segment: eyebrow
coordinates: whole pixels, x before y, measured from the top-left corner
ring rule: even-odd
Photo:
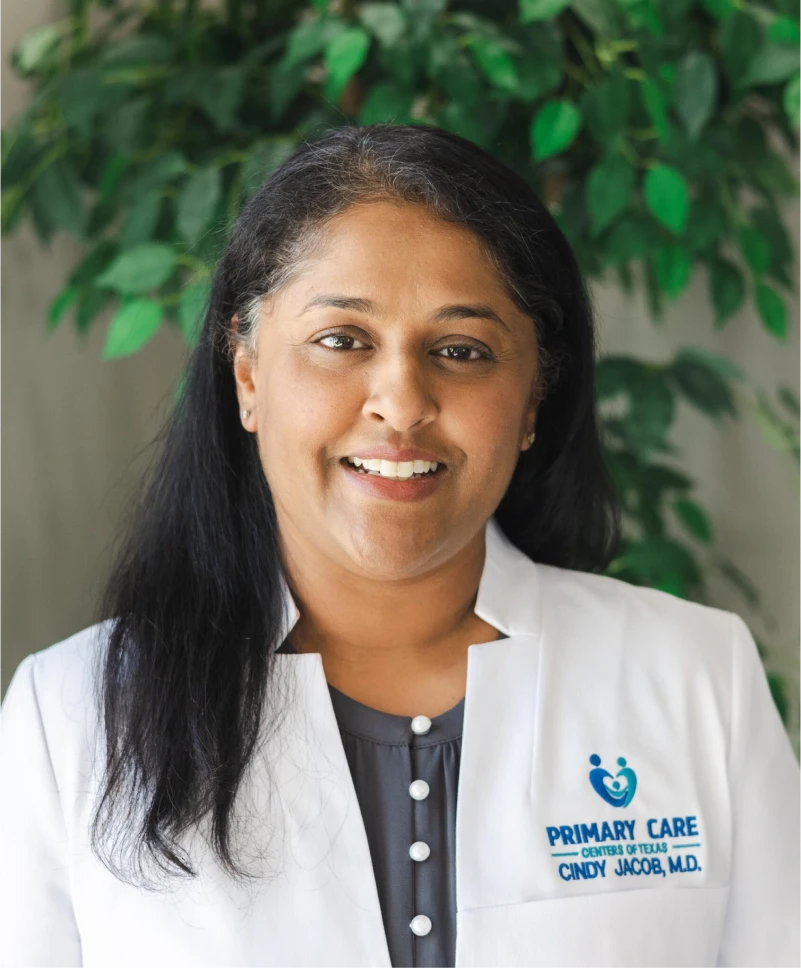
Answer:
[[[432,314],[431,320],[439,322],[470,318],[483,319],[494,322],[502,327],[507,333],[511,333],[509,326],[491,307],[485,304],[453,304],[442,307]],[[374,302],[366,298],[350,297],[332,293],[321,293],[312,298],[302,310],[302,315],[314,308],[331,307],[368,314],[378,314],[378,307]]]

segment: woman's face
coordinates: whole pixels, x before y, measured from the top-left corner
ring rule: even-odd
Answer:
[[[319,241],[291,283],[263,300],[254,356],[242,346],[234,354],[239,409],[252,411],[242,424],[256,434],[263,468],[274,500],[282,539],[291,550],[294,542],[317,549],[347,569],[374,578],[412,578],[448,560],[472,540],[501,501],[535,421],[537,356],[533,321],[515,307],[471,231],[441,222],[417,205],[378,202],[354,205],[326,225]],[[349,468],[346,457],[368,458],[382,450],[420,449],[442,463],[433,477],[394,482]]]

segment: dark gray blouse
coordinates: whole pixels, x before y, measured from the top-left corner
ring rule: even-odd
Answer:
[[[392,966],[396,968],[453,968],[455,961],[456,909],[455,872],[455,819],[465,698],[444,713],[431,719],[431,727],[424,735],[413,732],[409,718],[378,711],[347,696],[329,683],[330,695],[366,829]],[[418,932],[429,927],[422,915],[431,920],[429,932],[418,935],[410,925],[414,918]],[[423,780],[428,786],[428,791],[418,783],[413,791],[423,798],[415,799],[410,789],[413,782]],[[414,860],[409,852],[413,843],[418,858],[431,849],[426,859]],[[295,652],[287,638],[278,652]]]

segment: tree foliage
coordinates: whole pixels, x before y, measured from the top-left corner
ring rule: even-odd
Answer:
[[[81,333],[110,314],[104,357],[134,354],[165,325],[175,326],[191,346],[207,295],[210,272],[241,204],[302,139],[324,126],[382,121],[434,123],[474,140],[522,173],[546,199],[590,278],[613,274],[627,291],[642,284],[654,319],[683,293],[696,271],[705,273],[717,328],[750,301],[768,339],[787,340],[790,323],[785,299],[793,290],[793,254],[778,206],[798,189],[784,155],[796,151],[799,120],[799,11],[792,0],[452,0],[306,0],[224,0],[211,6],[192,0],[68,0],[63,19],[29,33],[15,48],[13,66],[32,85],[28,105],[3,134],[3,231],[11,231],[28,216],[43,243],[62,230],[82,241],[85,252],[52,304],[47,324],[52,329],[70,316]],[[705,575],[716,568],[754,605],[758,590],[735,566],[715,553],[713,528],[670,441],[679,402],[722,422],[749,406],[769,442],[798,460],[798,402],[783,388],[774,402],[749,388],[748,377],[720,356],[687,348],[659,366],[623,356],[602,360],[598,376],[609,466],[624,504],[627,532],[625,550],[609,571],[626,580],[703,600]]]

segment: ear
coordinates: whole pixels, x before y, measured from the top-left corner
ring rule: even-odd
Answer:
[[[521,444],[521,453],[534,446],[534,442],[530,443],[527,436],[536,431],[536,422],[539,405],[541,401],[537,390],[532,392],[523,422],[523,440]]]
[[[233,369],[240,414],[240,419],[244,428],[253,433],[257,429],[256,408],[256,389],[255,382],[257,358],[242,342],[236,340],[233,357]],[[236,332],[239,324],[239,317],[236,313],[231,320],[232,331]],[[242,416],[244,411],[250,412],[246,418]]]

